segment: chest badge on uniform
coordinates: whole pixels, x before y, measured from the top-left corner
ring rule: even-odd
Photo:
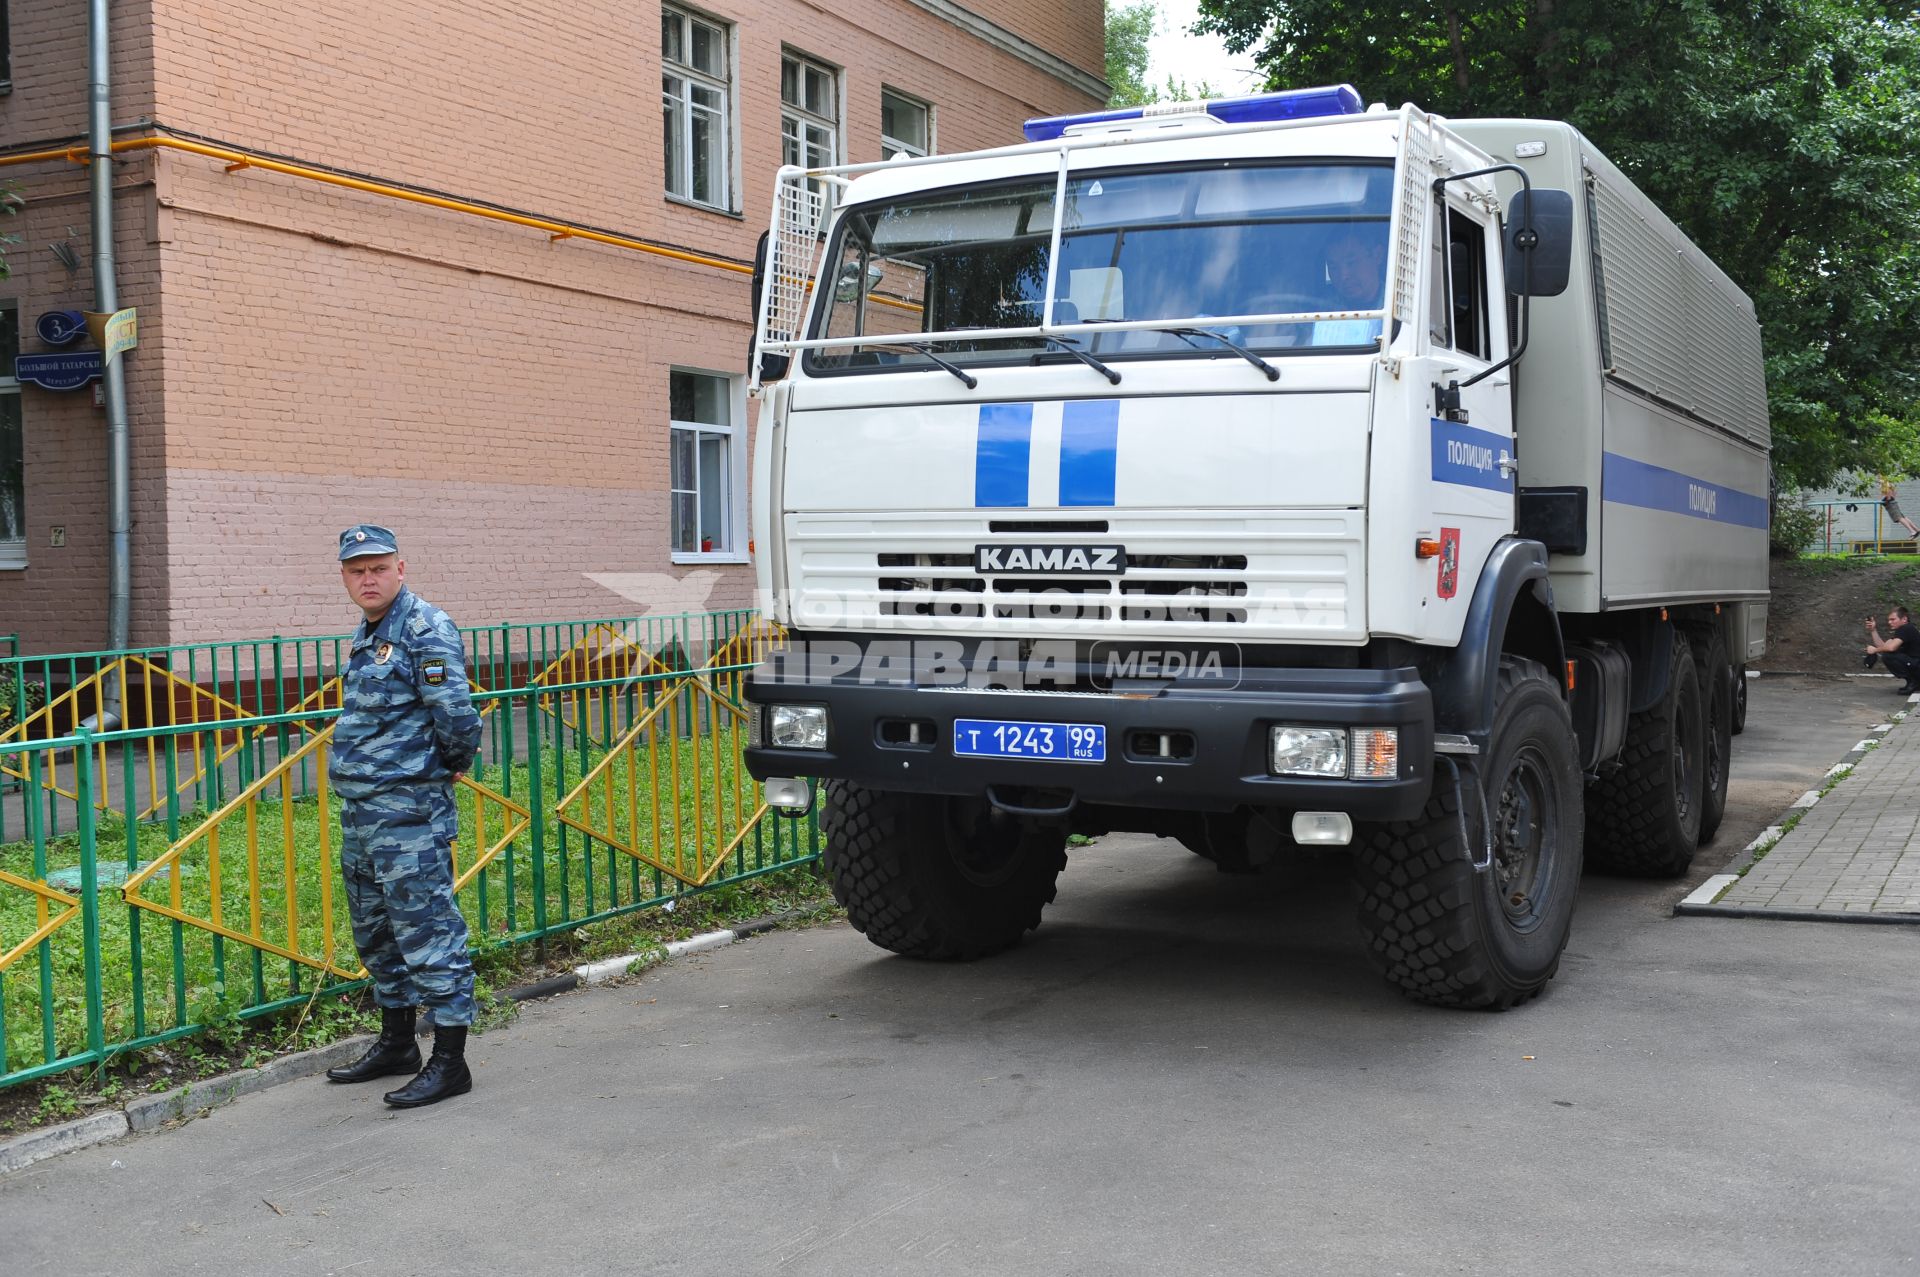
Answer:
[[[444,660],[436,658],[427,660],[421,663],[421,674],[425,683],[432,686],[442,685],[446,678],[445,664]]]
[[[388,663],[394,649],[391,642],[381,644],[375,655],[375,663],[382,665]]]

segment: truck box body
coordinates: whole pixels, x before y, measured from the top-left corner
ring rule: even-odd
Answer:
[[[1578,131],[1566,123],[1534,120],[1458,120],[1448,126],[1497,159],[1525,166],[1534,184],[1576,193],[1574,271],[1563,295],[1534,300],[1529,351],[1515,374],[1515,416],[1521,427],[1523,517],[1529,489],[1586,491],[1583,553],[1556,550],[1552,562],[1556,603],[1566,613],[1712,600],[1742,603],[1742,660],[1764,652],[1770,440],[1759,330],[1750,299]],[[1498,175],[1503,196],[1520,188],[1517,177]]]

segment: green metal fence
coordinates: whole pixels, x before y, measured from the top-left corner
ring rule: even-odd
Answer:
[[[0,796],[0,1088],[190,1034],[217,1018],[256,1017],[360,984],[337,866],[338,814],[324,766],[339,702],[329,684],[347,650],[343,637],[182,646],[129,652],[10,659],[0,673],[59,681],[39,719],[24,714],[0,740],[0,772],[16,783]],[[465,634],[486,734],[480,766],[460,785],[461,831],[454,856],[459,896],[477,947],[520,943],[815,859],[820,848],[817,824],[769,816],[739,761],[744,732],[739,683],[770,638],[746,612],[471,628]],[[130,725],[106,732],[95,715],[116,696]]]

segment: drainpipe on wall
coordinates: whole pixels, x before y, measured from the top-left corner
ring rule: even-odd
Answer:
[[[89,0],[89,74],[88,141],[95,311],[110,314],[118,309],[112,192],[114,176],[111,146],[109,0]],[[124,359],[109,360],[103,369],[107,428],[108,603],[106,648],[114,652],[123,651],[128,644],[130,600],[130,448],[124,379]],[[112,731],[122,723],[121,687],[117,677],[105,681],[96,728]]]

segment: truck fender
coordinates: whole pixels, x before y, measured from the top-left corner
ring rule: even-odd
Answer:
[[[1508,536],[1497,543],[1482,567],[1458,645],[1446,657],[1432,686],[1436,726],[1439,731],[1464,734],[1483,751],[1488,747],[1501,657],[1505,652],[1539,661],[1565,691],[1565,648],[1552,594],[1546,548],[1538,541]]]

